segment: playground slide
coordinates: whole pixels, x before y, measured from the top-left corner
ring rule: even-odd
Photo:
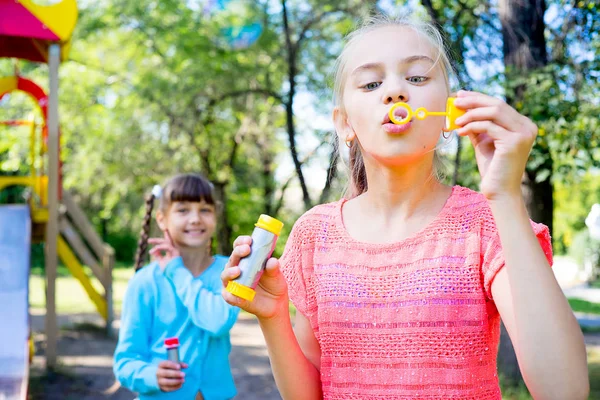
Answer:
[[[31,224],[29,207],[25,205],[8,205],[0,207],[0,399],[17,400],[25,399],[29,368],[28,363],[28,337],[29,333],[28,306],[28,283],[30,263],[30,252]]]

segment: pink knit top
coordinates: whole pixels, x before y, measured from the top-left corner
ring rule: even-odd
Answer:
[[[416,235],[394,244],[374,244],[360,242],[351,238],[344,227],[341,211],[346,200],[315,207],[302,216],[294,225],[281,260],[284,275],[288,283],[290,299],[300,312],[308,318],[321,348],[321,379],[324,398],[333,400],[466,399],[480,400],[501,398],[496,366],[500,327],[500,318],[491,294],[491,283],[504,262],[499,238],[491,211],[484,196],[469,189],[455,186],[450,197],[437,217]],[[550,264],[552,260],[551,244],[547,226],[531,223]]]

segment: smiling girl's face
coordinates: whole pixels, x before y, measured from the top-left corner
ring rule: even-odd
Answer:
[[[163,231],[168,230],[170,236],[173,241],[173,244],[179,248],[186,248],[195,249],[208,247],[216,228],[216,213],[215,206],[203,200],[199,202],[185,201],[176,201],[172,202],[165,213],[158,211],[157,215],[157,219],[159,226]]]

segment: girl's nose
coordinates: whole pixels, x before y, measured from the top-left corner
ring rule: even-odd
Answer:
[[[384,91],[384,96],[383,100],[384,104],[392,104],[398,102],[408,102],[409,98],[408,93],[405,86],[400,82],[390,82],[390,83],[386,91]]]
[[[190,223],[199,223],[201,219],[200,213],[196,212],[192,212],[194,213],[190,213]]]
[[[389,95],[386,99],[385,104],[393,104],[399,102],[407,102],[408,98],[404,95],[402,94],[400,94],[395,96]]]

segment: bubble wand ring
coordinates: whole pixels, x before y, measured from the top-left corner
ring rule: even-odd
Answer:
[[[417,108],[414,112],[408,103],[400,102],[396,103],[389,109],[389,117],[391,122],[398,125],[402,125],[408,123],[414,117],[419,120],[422,120],[429,116],[446,116],[446,127],[443,129],[446,133],[454,130],[460,128],[455,122],[457,118],[465,114],[466,111],[458,108],[454,104],[455,98],[450,96],[447,100],[446,111],[442,112],[431,112],[423,107]],[[408,113],[405,117],[399,120],[396,118],[395,111],[398,108],[402,108]]]

